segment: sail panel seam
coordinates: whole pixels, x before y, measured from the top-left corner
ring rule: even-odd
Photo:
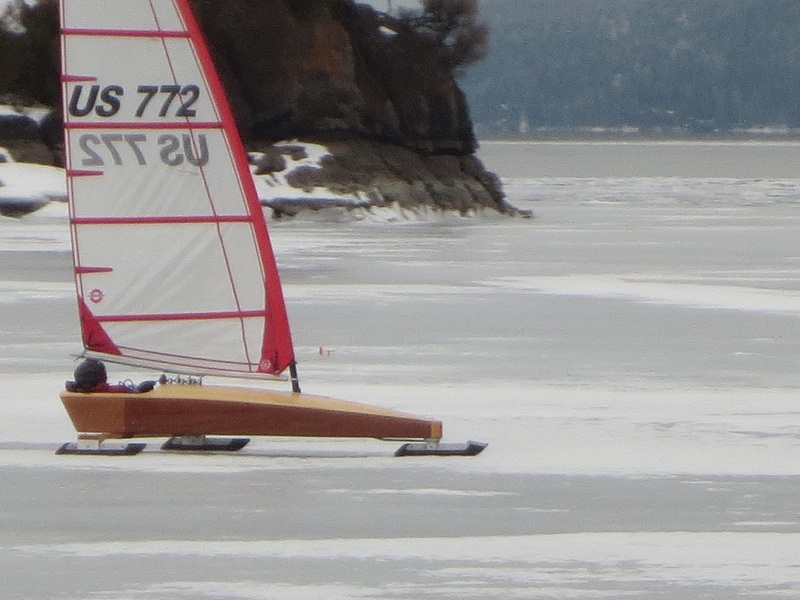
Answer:
[[[97,81],[97,76],[71,75],[64,75],[59,78],[62,83],[78,83],[93,82]]]
[[[81,170],[67,169],[67,173],[68,177],[72,178],[81,177],[88,177],[101,176],[105,173],[103,171],[95,170]]]

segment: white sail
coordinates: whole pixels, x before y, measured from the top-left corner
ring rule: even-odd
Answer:
[[[264,219],[233,118],[201,34],[186,0],[61,0],[63,94],[68,185],[76,283],[85,349],[124,362],[178,372],[234,374],[278,374],[294,362],[293,351],[282,293]]]

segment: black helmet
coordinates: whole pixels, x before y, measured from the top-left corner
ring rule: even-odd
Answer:
[[[75,383],[78,390],[86,392],[91,391],[97,384],[107,382],[107,376],[105,367],[103,363],[96,359],[89,358],[85,360],[75,369],[74,374]]]

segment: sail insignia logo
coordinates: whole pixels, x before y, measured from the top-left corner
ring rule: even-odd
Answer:
[[[94,304],[98,304],[104,300],[105,294],[101,289],[96,288],[92,289],[89,295],[89,300]]]

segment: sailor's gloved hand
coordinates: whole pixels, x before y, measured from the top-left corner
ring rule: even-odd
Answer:
[[[156,381],[147,380],[149,381],[144,381],[140,383],[136,386],[136,392],[139,393],[148,392],[154,389],[155,385],[156,385]]]

